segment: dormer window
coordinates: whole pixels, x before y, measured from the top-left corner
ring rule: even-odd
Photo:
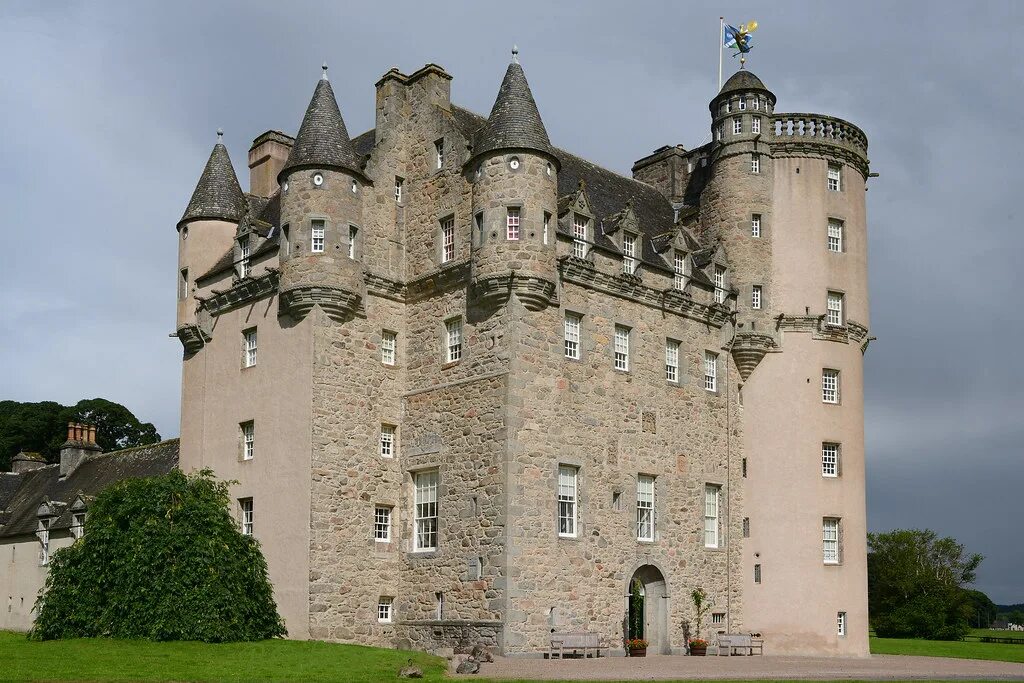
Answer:
[[[434,141],[436,169],[442,169],[444,165],[444,137]]]
[[[45,517],[38,520],[37,530],[36,534],[40,544],[40,565],[45,565],[49,564],[50,558],[50,528],[53,518]]]
[[[250,273],[250,266],[249,262],[250,252],[250,242],[249,237],[241,237],[238,241],[240,253],[239,272],[239,276],[242,278],[248,277]]]
[[[580,214],[574,214],[573,219],[573,256],[582,259],[586,259],[588,250],[587,245],[588,219]]]
[[[678,291],[682,291],[686,285],[686,256],[685,252],[676,250],[674,254],[674,260],[673,264],[674,276],[673,288]]]
[[[635,273],[636,267],[637,236],[628,233],[623,235],[623,273],[631,275]]]
[[[84,536],[84,526],[86,514],[83,511],[78,513],[73,513],[71,517],[70,533],[76,541]]]
[[[716,303],[724,303],[726,298],[725,280],[726,270],[723,266],[716,265],[714,269],[714,278],[715,292],[714,299]]]

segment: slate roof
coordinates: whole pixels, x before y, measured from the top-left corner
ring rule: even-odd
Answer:
[[[239,229],[249,227],[262,238],[266,238],[270,231],[271,226],[278,227],[280,222],[280,191],[278,190],[270,198],[266,198],[250,194],[245,196],[249,209],[245,216],[240,220]],[[206,279],[232,269],[234,264],[234,243],[205,273],[197,276],[197,281]],[[263,240],[249,258],[254,259],[278,247],[278,241],[281,231],[275,230],[269,239]]]
[[[362,176],[363,159],[357,154],[350,138],[329,80],[322,78],[317,84],[301,124],[288,158],[279,175],[279,179],[290,170],[303,167],[338,168],[353,172]]]
[[[214,219],[237,221],[241,218],[246,208],[245,199],[229,157],[227,148],[219,141],[214,147],[185,211],[178,224],[178,228],[188,221],[204,219]]]
[[[61,512],[51,525],[51,530],[69,529],[71,520],[70,506],[78,495],[94,496],[111,484],[121,480],[166,474],[178,466],[179,446],[178,438],[152,445],[87,456],[68,477],[61,479],[59,475],[60,464],[53,464],[18,475],[7,473],[0,475],[0,496],[13,487],[17,490],[4,502],[6,523],[0,528],[0,538],[34,534],[37,528],[37,511],[44,498],[65,505],[58,506]]]
[[[759,77],[749,71],[744,69],[740,69],[729,78],[722,87],[718,95],[740,91],[761,90],[767,92],[771,97],[773,105],[775,101],[775,95],[768,90]]]
[[[485,124],[477,133],[476,138],[470,138],[473,142],[473,157],[478,156],[487,152],[503,149],[530,149],[552,154],[550,141],[523,70],[519,62],[513,62],[508,67],[490,114]]]

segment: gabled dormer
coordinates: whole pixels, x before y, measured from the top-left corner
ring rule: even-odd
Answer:
[[[586,259],[590,257],[590,253],[595,242],[595,232],[598,228],[591,201],[588,195],[585,182],[581,179],[575,192],[558,199],[558,220],[559,232],[572,239],[573,245],[571,255],[576,258]]]

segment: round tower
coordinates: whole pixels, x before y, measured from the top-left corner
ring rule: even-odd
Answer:
[[[178,245],[177,304],[176,331],[187,352],[196,352],[209,337],[209,330],[201,330],[196,318],[195,281],[209,271],[233,244],[237,226],[246,211],[246,201],[222,138],[223,132],[218,130],[218,138],[182,217],[177,224]]]
[[[278,176],[281,195],[281,219],[282,232],[280,298],[281,310],[301,319],[317,304],[335,320],[348,320],[361,305],[365,292],[362,270],[363,193],[369,181],[362,172],[363,160],[356,152],[346,128],[324,65],[322,77],[317,84],[288,158]]]
[[[476,136],[471,157],[465,167],[471,180],[474,223],[472,246],[473,289],[476,298],[503,300],[513,292],[528,309],[540,309],[547,305],[554,294],[557,279],[556,242],[558,185],[557,177],[559,165],[523,70],[518,61],[518,51],[513,49],[513,60],[509,65],[487,122]]]

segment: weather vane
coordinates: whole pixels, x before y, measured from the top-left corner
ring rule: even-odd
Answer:
[[[741,24],[738,29],[731,25],[724,25],[723,30],[723,42],[725,47],[737,50],[733,57],[740,55],[741,70],[744,67],[746,60],[745,54],[749,52],[752,48],[752,39],[751,34],[758,29],[758,23],[755,21],[751,21],[745,24]]]

